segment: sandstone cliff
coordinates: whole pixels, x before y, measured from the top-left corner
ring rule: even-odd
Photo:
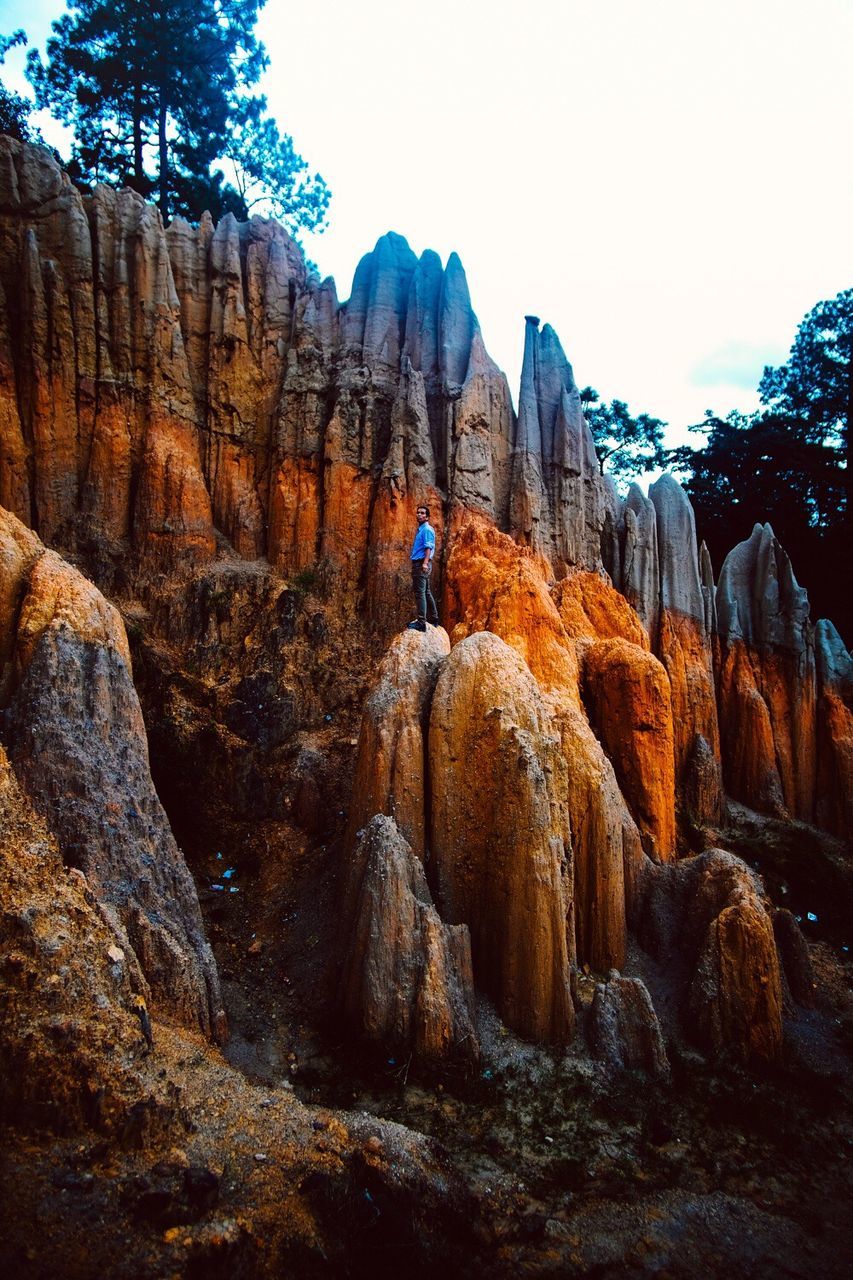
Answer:
[[[471,932],[474,979],[511,1023],[535,1037],[566,1039],[575,1018],[567,993],[574,957],[602,973],[624,964],[648,869],[715,839],[727,791],[757,809],[816,821],[841,835],[849,829],[850,759],[849,655],[825,623],[816,652],[803,597],[771,532],[757,533],[726,560],[717,587],[686,496],[671,476],[621,499],[599,471],[571,367],[552,328],[528,316],[518,416],[504,378],[487,354],[458,257],[416,256],[401,236],[388,233],[359,264],[348,301],[307,271],[297,246],[272,221],[169,226],[132,191],[78,193],[45,151],[0,139],[0,498],[29,526],[85,567],[133,620],[141,684],[170,803],[193,838],[190,763],[204,751],[210,787],[204,822],[233,824],[232,833],[292,816],[311,834],[337,832],[350,855],[376,813],[392,817],[431,882],[435,911]],[[77,758],[78,787],[109,789],[109,768],[89,725],[142,742],[126,652],[102,638],[82,657],[58,623],[28,649],[14,627],[2,639],[10,752],[16,769],[32,768],[34,792],[52,788],[26,735],[33,713],[55,760]],[[141,825],[147,839],[160,840],[164,822],[140,750],[126,755],[133,806],[107,818],[91,804],[76,804],[66,857],[99,866],[146,973],[183,967],[150,919],[166,887],[154,876],[125,896],[109,863]],[[407,550],[417,503],[429,502],[440,539],[436,583],[447,633],[398,637],[383,659],[364,713],[356,762],[349,747],[374,664],[410,613]],[[177,1010],[208,1026],[218,1004],[190,891],[178,868],[180,933],[198,962]],[[417,869],[395,858],[396,903],[425,905]],[[361,870],[341,891],[352,924],[365,880]],[[18,569],[0,585],[5,613],[17,617]],[[367,880],[365,920],[378,921],[381,902]],[[764,941],[744,951],[758,983]],[[484,873],[490,848],[499,850],[494,878]],[[206,984],[206,1013],[192,1002]],[[719,1016],[737,1040],[741,1023]]]
[[[797,584],[788,559],[768,526],[755,526],[750,539],[734,548],[722,566],[716,594],[720,650],[718,683],[725,750],[726,781],[731,794],[767,812],[811,821],[814,815],[816,751],[816,684],[814,647],[806,594]]]
[[[117,612],[88,581],[49,551],[14,516],[0,513],[0,558],[4,570],[0,608],[0,705],[4,706],[2,738],[15,773],[57,839],[65,863],[82,871],[105,917],[121,939],[129,964],[144,974],[159,1008],[185,1023],[224,1038],[225,1022],[216,967],[205,935],[194,886],[151,781],[145,731],[132,678],[126,636]]]

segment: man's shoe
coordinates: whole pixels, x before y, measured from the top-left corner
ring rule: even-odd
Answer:
[[[416,619],[407,624],[407,628],[421,632],[426,632],[426,624],[424,620]]]
[[[440,621],[437,615],[436,617],[432,618],[427,618],[428,623],[433,626],[440,626]]]

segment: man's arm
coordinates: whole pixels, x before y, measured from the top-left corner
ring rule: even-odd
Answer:
[[[428,534],[424,549],[424,556],[422,566],[422,572],[427,575],[430,570],[430,566],[435,544],[435,536],[433,532],[431,545],[428,540],[429,536]]]

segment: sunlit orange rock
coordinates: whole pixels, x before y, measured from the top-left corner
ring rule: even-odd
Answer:
[[[619,784],[641,833],[646,852],[657,859],[670,860],[676,853],[674,747],[670,685],[665,669],[652,654],[622,639],[612,639],[595,642],[586,649],[583,668],[584,690],[593,721],[615,769]]]
[[[705,605],[700,578],[694,515],[686,495],[672,475],[666,474],[649,487],[649,497],[655,508],[660,579],[660,605],[656,651],[670,679],[675,747],[675,778],[678,797],[691,796],[704,807],[690,816],[702,823],[718,823],[722,809],[719,730],[710,637],[705,624]]]
[[[353,781],[348,830],[348,847],[355,848],[356,834],[376,813],[391,816],[416,856],[423,862],[427,844],[427,816],[425,809],[427,790],[426,729],[430,704],[441,662],[451,650],[445,631],[432,627],[425,633],[407,630],[397,635],[386,653],[364,704]],[[435,784],[444,785],[438,777]]]
[[[756,525],[750,538],[733,549],[723,564],[716,592],[719,644],[718,684],[724,767],[727,787],[734,797],[773,816],[792,816],[808,822],[814,820],[817,759],[815,655],[806,592],[797,584],[788,558],[768,525]]]
[[[446,571],[446,612],[453,642],[482,629],[499,635],[522,656],[539,683],[558,731],[568,771],[568,801],[575,867],[576,928],[579,959],[604,972],[623,963],[626,943],[626,917],[644,856],[638,831],[618,787],[613,768],[590,727],[579,695],[579,666],[576,645],[567,632],[558,609],[547,588],[547,565],[538,556],[519,546],[480,517],[459,514],[451,532],[452,548]],[[583,610],[579,611],[587,637],[592,626]]]
[[[566,769],[546,706],[534,679],[520,657],[495,635],[480,631],[457,644],[441,667],[430,714],[429,761],[432,790],[430,845],[441,915],[451,923],[466,923],[470,929],[475,984],[492,997],[502,1018],[519,1032],[537,1040],[563,1042],[570,1037],[575,1023],[570,990],[570,964],[573,958],[573,893],[566,799]]]
[[[558,608],[561,620],[567,633],[572,639],[581,641],[602,640],[619,638],[645,650],[650,648],[649,637],[637,614],[624,597],[601,574],[576,569],[570,572],[553,587],[552,596]]]

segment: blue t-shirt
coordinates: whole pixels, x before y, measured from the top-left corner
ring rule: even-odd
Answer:
[[[423,559],[428,548],[434,551],[435,545],[435,533],[428,521],[418,527],[414,539],[411,553],[410,560],[414,561]]]

